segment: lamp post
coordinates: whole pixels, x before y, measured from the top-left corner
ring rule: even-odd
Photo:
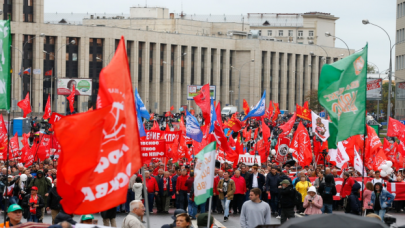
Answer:
[[[55,111],[57,111],[57,99],[58,101],[57,86],[58,75],[57,66],[57,59],[58,53],[61,49],[62,48],[68,45],[72,44],[74,45],[76,43],[75,40],[72,40],[70,43],[63,45],[56,51],[55,55],[52,54],[47,52],[48,51],[43,50],[44,53],[51,55],[55,58],[55,71],[54,75],[55,79],[54,85],[55,89],[55,94],[54,103],[53,107],[55,107]],[[52,92],[52,87],[51,89],[51,94]],[[52,108],[52,105],[51,106]]]
[[[23,72],[24,72],[23,66],[24,56],[24,48],[26,44],[37,37],[39,36],[33,36],[33,37],[27,40],[23,45],[22,51],[20,51],[22,55],[21,66],[20,76],[21,80],[21,99],[24,99],[24,92],[23,87],[24,89],[23,84],[24,86],[23,80],[24,76]],[[44,33],[40,33],[39,37],[44,37],[45,35]],[[21,111],[21,112],[23,116],[23,111]],[[31,91],[30,91],[31,93],[33,92]],[[32,66],[31,67],[32,69]]]
[[[350,56],[351,52],[350,54],[350,50],[348,46],[345,41],[344,42],[341,38],[331,35],[331,33],[329,32],[325,32],[325,36],[328,37],[332,37],[336,38],[340,40],[346,45],[349,55]]]
[[[173,99],[174,93],[173,95],[174,91],[174,64],[175,60],[177,61],[177,59],[178,59],[186,55],[187,55],[187,53],[183,53],[183,54],[176,58],[176,59],[173,59],[173,67],[171,67],[170,76],[170,89],[171,87],[170,96],[170,106],[173,106],[173,101],[174,97]],[[163,61],[164,64],[167,64],[167,62]],[[173,78],[172,76],[173,74]]]
[[[321,46],[316,44],[311,40],[307,42],[311,45],[313,45],[319,47],[322,49],[323,49],[324,53],[325,51],[326,57],[327,59],[329,57],[327,51]],[[311,55],[313,55],[313,52],[310,52]]]
[[[238,111],[240,111],[240,98],[241,90],[240,92],[241,77],[241,73],[244,66],[248,63],[254,62],[256,60],[252,59],[250,61],[246,62],[242,65],[240,69],[236,69],[235,67],[231,66],[231,68],[239,71],[239,76],[238,91]]]
[[[389,76],[388,74],[389,82],[388,100],[387,111],[387,126],[389,122],[389,118],[391,114],[391,102],[392,84],[392,48],[397,44],[392,45],[391,39],[389,35],[386,30],[379,26],[375,24],[368,22],[370,21],[366,19],[361,22],[365,25],[370,24],[375,26],[381,29],[387,34],[390,44],[390,53],[389,72]]]

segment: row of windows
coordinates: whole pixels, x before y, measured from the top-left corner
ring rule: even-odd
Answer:
[[[275,30],[275,35],[277,36],[276,32],[278,32],[278,36],[282,37],[283,35],[284,37],[284,30]],[[303,37],[304,35],[304,31],[302,30],[298,30],[297,32],[297,36],[299,37]],[[290,37],[294,37],[294,30],[288,30],[288,36]],[[273,37],[273,30],[267,30],[267,36]],[[309,37],[313,37],[314,35],[314,31],[311,30],[307,32]],[[262,30],[259,30],[259,34],[261,37],[262,33]]]
[[[403,2],[397,5],[397,18],[399,18],[405,16],[405,2]]]
[[[396,42],[401,42],[405,40],[405,29],[399,29],[398,31],[397,29],[396,38]]]
[[[405,69],[405,55],[399,55],[401,56],[396,56],[396,62],[395,67],[396,65],[396,70],[401,70]]]

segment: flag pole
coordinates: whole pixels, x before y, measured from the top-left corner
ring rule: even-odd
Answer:
[[[212,201],[212,196],[210,196],[209,201],[208,215],[207,228],[210,228],[210,219],[211,215]]]
[[[150,228],[150,219],[149,208],[148,197],[148,193],[146,189],[146,182],[145,177],[144,168],[142,165],[141,171],[143,182],[143,188],[145,199],[146,216],[147,220],[147,227]]]
[[[53,68],[50,70],[52,70],[51,73],[52,71],[50,78],[51,88],[50,97],[51,95],[50,100],[50,107],[52,113],[52,102],[53,88],[53,84],[52,86],[53,82],[52,84],[53,74]]]

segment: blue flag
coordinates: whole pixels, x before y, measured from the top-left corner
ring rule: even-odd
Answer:
[[[214,123],[217,119],[217,118],[214,105],[214,101],[215,100],[211,99],[211,106],[210,104],[211,110],[210,114],[211,122],[209,132],[210,134],[214,129]]]
[[[265,90],[261,99],[252,110],[248,113],[243,120],[243,121],[250,117],[256,117],[263,116],[265,113],[265,102],[266,92]]]
[[[142,117],[149,120],[150,119],[150,115],[145,106],[136,88],[135,90],[135,94],[136,104],[137,111],[140,115]]]
[[[201,142],[203,138],[203,134],[200,128],[200,126],[196,118],[189,113],[187,109],[186,120],[186,136],[193,139],[198,142]]]
[[[137,105],[136,104],[137,118],[138,128],[140,136],[141,137],[146,136],[146,134],[142,120],[142,118],[140,112],[140,111]]]

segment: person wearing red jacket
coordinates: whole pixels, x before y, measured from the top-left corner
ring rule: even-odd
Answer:
[[[348,172],[344,172],[343,174],[343,178],[344,180],[342,184],[342,187],[340,193],[340,198],[343,199],[351,194],[352,188],[352,187],[355,183],[354,179],[352,178]]]
[[[149,212],[152,213],[153,213],[153,206],[155,194],[157,197],[159,190],[158,183],[157,183],[155,178],[151,178],[150,176],[150,172],[149,171],[145,171],[145,182],[148,193],[148,198]]]
[[[213,194],[214,195],[212,201],[212,205],[213,205],[212,209],[214,212],[216,208],[218,210],[216,211],[220,214],[224,213],[222,207],[221,202],[219,199],[219,193],[217,189],[218,184],[221,179],[223,179],[224,170],[220,170],[219,169],[218,174],[214,179]]]
[[[187,209],[188,201],[187,193],[188,191],[188,187],[186,186],[186,182],[188,178],[187,171],[186,169],[182,169],[181,172],[181,177],[180,175],[177,179],[176,186],[176,193],[179,197],[179,208],[176,209],[181,209],[185,210]]]
[[[243,205],[246,191],[246,183],[244,177],[241,176],[239,170],[236,170],[233,177],[231,178],[235,183],[235,187],[236,189],[234,195],[233,202],[234,200],[233,207],[233,211],[234,215],[241,212],[242,206]]]

